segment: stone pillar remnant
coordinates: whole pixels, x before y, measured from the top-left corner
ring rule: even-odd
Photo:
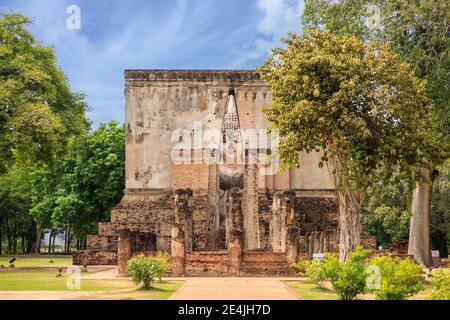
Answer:
[[[272,207],[272,214],[269,225],[270,231],[270,241],[271,247],[274,252],[281,252],[282,234],[283,215],[284,213],[282,209],[282,203],[283,201],[282,192],[276,192],[273,194]]]
[[[174,217],[174,221],[171,232],[171,258],[172,274],[175,276],[181,276],[185,274],[185,265],[186,251],[192,251],[192,213],[191,208],[192,189],[177,189],[175,192]]]
[[[232,276],[239,276],[240,274],[243,252],[243,233],[242,229],[243,223],[243,216],[241,203],[242,201],[242,195],[241,191],[237,187],[231,191],[230,197],[231,207],[231,227],[228,238],[228,274]]]
[[[297,262],[299,242],[299,234],[298,225],[295,216],[294,204],[295,198],[295,193],[290,191],[285,191],[283,194],[283,208],[285,212],[285,216],[282,235],[284,233],[284,246],[282,246],[282,250],[286,251],[286,257],[288,264],[291,264]]]
[[[118,250],[118,272],[119,276],[129,276],[126,270],[128,261],[132,256],[132,235],[130,229],[119,229]]]

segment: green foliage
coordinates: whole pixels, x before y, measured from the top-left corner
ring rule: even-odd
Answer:
[[[65,228],[69,227],[75,236],[81,238],[90,233],[95,232],[97,222],[109,220],[110,211],[120,200],[123,194],[124,183],[125,142],[124,126],[112,121],[107,124],[101,124],[98,129],[70,139],[66,154],[57,160],[53,167],[45,166],[33,171],[32,190],[33,207],[30,212],[42,228]]]
[[[448,160],[438,167],[439,174],[433,185],[433,189],[431,209],[431,238],[433,249],[439,249],[441,257],[448,257],[448,248],[450,244],[450,158]]]
[[[324,283],[327,279],[325,271],[323,264],[323,262],[317,259],[313,260],[312,259],[306,269],[306,275],[311,281],[317,285],[322,288]]]
[[[291,267],[301,276],[307,276],[311,282],[322,288],[324,283],[326,280],[322,261],[317,259],[311,260],[302,259],[304,260],[300,260],[295,264]]]
[[[403,59],[412,66],[417,76],[427,81],[427,92],[431,103],[434,107],[432,111],[432,117],[442,132],[448,133],[450,127],[449,108],[450,90],[448,90],[448,80],[450,76],[450,38],[448,34],[448,21],[450,21],[450,3],[446,1],[417,0],[412,2],[408,0],[393,0],[389,1],[379,0],[307,0],[303,18],[304,28],[325,28],[336,34],[357,36],[364,41],[374,41],[380,43],[387,43],[400,54]]]
[[[169,271],[171,266],[170,263],[170,255],[166,252],[159,251],[155,257],[156,260],[158,260],[158,268],[156,278],[157,276],[161,282],[161,277]]]
[[[375,236],[379,245],[388,246],[394,241],[403,240],[407,239],[409,234],[409,225],[411,214],[410,206],[411,204],[411,191],[414,185],[408,182],[413,180],[406,177],[402,177],[397,169],[392,177],[384,181],[381,179],[374,177],[375,182],[365,189],[361,208],[362,218],[361,222],[364,227],[365,234]]]
[[[430,299],[435,300],[450,300],[450,271],[449,269],[443,270],[445,269],[437,269],[439,270],[434,270],[432,273],[432,283],[434,284],[435,288],[432,292],[430,296]]]
[[[388,45],[399,54],[401,58],[411,66],[416,76],[426,81],[426,89],[429,107],[426,113],[431,122],[426,128],[424,142],[410,146],[417,149],[419,166],[424,165],[433,168],[449,158],[450,130],[450,93],[448,80],[450,76],[450,37],[448,31],[448,21],[450,21],[450,1],[408,0],[307,0],[305,4],[303,20],[304,28],[324,28],[335,34],[356,36],[365,42],[372,42]],[[382,244],[405,237],[407,232],[404,224],[411,205],[404,203],[411,200],[411,193],[402,193],[397,190],[392,198],[384,189],[401,189],[415,179],[415,176],[402,175],[401,180],[379,183],[380,179],[374,176],[369,177],[376,186],[365,195],[366,202],[362,204],[363,222],[367,233],[376,235]],[[448,234],[450,227],[448,216],[450,206],[442,199],[450,199],[445,192],[449,189],[444,186],[443,190],[435,187],[433,191],[431,226],[433,248],[439,248],[442,256],[448,256]],[[391,168],[381,166],[382,171],[391,173]],[[442,185],[441,181],[449,178],[447,177],[437,182]],[[405,166],[399,166],[403,170]]]
[[[385,256],[381,256],[371,259],[370,264],[372,266],[376,266],[378,271],[373,276],[379,276],[379,283],[374,282],[375,285],[369,287],[369,292],[374,293],[377,299],[382,300],[403,300],[407,297],[418,293],[421,289],[422,270],[420,266],[415,263],[410,259],[401,259],[397,257]]]
[[[291,34],[284,41],[288,47],[275,49],[273,54],[261,67],[272,91],[274,106],[265,110],[273,129],[278,129],[281,135],[280,156],[284,163],[294,165],[298,162],[298,151],[308,152],[321,149],[325,152],[323,160],[333,157],[338,157],[344,167],[342,171],[336,173],[342,178],[350,179],[359,189],[368,184],[367,178],[382,164],[389,168],[395,165],[403,165],[405,169],[417,162],[420,156],[417,152],[418,145],[424,140],[427,128],[425,83],[418,80],[409,66],[402,62],[398,54],[385,46],[376,46],[364,43],[355,37],[335,35],[327,31],[307,30],[301,37]]]
[[[302,259],[295,263],[290,266],[297,274],[301,276],[305,276],[306,274],[307,269],[311,262],[311,260],[303,259]]]
[[[371,251],[361,248],[363,247],[357,247],[357,249],[349,254],[349,258],[344,262],[339,262],[339,257],[335,254],[328,254],[325,256],[325,260],[323,264],[323,269],[324,277],[330,281],[333,287],[333,288],[342,300],[353,300],[359,293],[364,293],[367,274],[365,270],[365,264]]]
[[[13,163],[31,162],[35,164],[50,163],[54,161],[57,153],[63,151],[68,137],[73,134],[78,134],[84,131],[87,127],[85,116],[86,107],[82,95],[73,93],[63,72],[57,67],[53,49],[42,45],[34,39],[30,32],[26,29],[32,21],[28,18],[19,14],[0,14],[0,171],[6,171]]]
[[[14,253],[15,248],[13,246],[14,239],[24,237],[31,242],[33,238],[35,225],[32,218],[29,214],[31,203],[29,196],[30,192],[30,178],[27,170],[23,168],[12,167],[7,173],[0,175],[0,241],[3,237],[8,239],[9,249],[10,253]]]
[[[163,256],[155,257],[145,257],[144,255],[140,255],[135,257],[128,261],[127,270],[131,277],[132,281],[136,284],[142,284],[143,288],[147,289],[151,287],[155,277],[161,277],[162,271],[166,267],[164,259],[160,258]]]

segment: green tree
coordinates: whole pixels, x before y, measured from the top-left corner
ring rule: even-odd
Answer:
[[[433,191],[431,213],[431,241],[434,249],[439,249],[441,258],[448,257],[448,249],[450,238],[450,159],[445,162],[445,163],[438,167],[439,175],[433,185]]]
[[[411,213],[411,191],[413,186],[408,180],[402,177],[397,169],[393,175],[383,181],[375,175],[374,179],[376,182],[371,184],[365,189],[361,207],[362,221],[365,235],[376,236],[378,244],[387,247],[394,241],[404,240],[408,238],[409,224]]]
[[[435,175],[434,169],[449,157],[450,106],[448,102],[450,97],[450,84],[448,80],[450,76],[450,37],[448,31],[448,21],[450,21],[450,2],[422,0],[413,1],[403,0],[386,1],[382,0],[307,0],[303,18],[304,26],[308,28],[325,28],[336,34],[357,36],[364,41],[373,41],[389,44],[414,69],[415,75],[427,81],[427,94],[432,107],[427,114],[433,121],[434,125],[429,128],[427,138],[420,147],[419,151],[422,155],[417,164],[416,188],[413,194],[411,207],[412,215],[410,226],[409,252],[414,255],[416,260],[426,264],[430,264],[430,252],[429,248],[430,236],[429,228],[432,193],[432,186]]]
[[[370,250],[363,249],[362,247],[358,246],[354,251],[349,253],[349,258],[344,262],[339,261],[337,254],[329,253],[325,255],[325,260],[322,266],[322,273],[324,278],[330,281],[334,289],[339,296],[341,300],[351,300],[355,299],[357,295],[365,292],[366,288],[366,280],[368,275],[365,269],[365,265],[370,254]]]
[[[363,42],[356,37],[335,35],[329,31],[308,30],[300,37],[292,33],[284,41],[287,47],[275,49],[270,57],[261,67],[272,91],[274,106],[265,110],[273,128],[280,131],[280,157],[284,164],[293,165],[298,164],[298,151],[323,150],[322,160],[327,162],[333,177],[338,196],[340,228],[340,259],[345,261],[349,252],[355,249],[360,239],[360,195],[370,182],[368,177],[381,166],[388,168],[398,165],[409,167],[418,161],[417,145],[423,142],[427,126],[425,84],[417,79],[407,64],[403,63],[398,55],[385,45],[377,47]]]
[[[33,188],[34,192],[32,213],[44,228],[65,229],[70,230],[71,234],[78,239],[83,239],[87,234],[96,232],[97,221],[108,221],[110,216],[110,210],[119,202],[123,195],[124,180],[125,145],[124,126],[112,121],[107,124],[101,124],[98,129],[80,136],[70,138],[66,154],[55,162],[54,166],[36,170],[34,174]]]
[[[87,125],[85,117],[86,106],[82,95],[71,92],[67,79],[57,64],[53,49],[42,45],[36,41],[27,28],[32,21],[28,18],[19,14],[0,14],[0,171],[5,171],[15,162],[51,163],[55,158],[57,152],[63,150],[68,136],[72,134],[78,134],[85,130]]]
[[[11,255],[16,253],[18,240],[21,241],[23,252],[28,252],[33,242],[34,238],[33,234],[35,225],[33,220],[28,213],[31,206],[31,201],[29,197],[30,193],[30,179],[27,171],[22,168],[13,167],[6,174],[0,175],[0,253],[1,255],[2,241],[5,237],[8,244],[8,251]]]

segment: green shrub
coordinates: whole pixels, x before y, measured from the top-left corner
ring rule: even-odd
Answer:
[[[323,266],[323,262],[319,260],[311,260],[306,270],[306,274],[309,279],[314,283],[320,287],[323,287],[323,283],[327,280],[325,274]]]
[[[365,265],[371,250],[366,250],[359,246],[355,251],[350,253],[346,262],[339,262],[338,254],[326,254],[324,262],[322,267],[323,277],[331,282],[334,290],[337,293],[341,300],[353,300],[359,293],[364,293],[367,274],[365,270]]]
[[[410,259],[401,259],[397,257],[385,256],[381,256],[371,259],[369,268],[373,265],[372,269],[374,273],[368,277],[371,278],[375,281],[368,285],[368,291],[375,294],[377,300],[403,300],[410,296],[415,294],[421,290],[422,286],[421,287],[422,270],[420,266],[416,264]]]
[[[450,270],[437,269],[439,270],[434,270],[432,273],[432,283],[434,284],[435,288],[432,292],[430,296],[430,299],[435,300],[450,300]]]
[[[157,272],[156,277],[158,277],[161,282],[161,277],[165,274],[170,270],[170,255],[166,252],[158,252],[155,258],[158,262],[158,268]]]
[[[132,280],[136,285],[142,283],[144,289],[150,288],[155,277],[156,277],[160,274],[161,262],[157,258],[153,257],[145,257],[144,255],[140,255],[135,257],[128,261],[127,267],[127,271],[130,275]]]
[[[308,267],[311,262],[310,260],[309,260],[304,259],[300,260],[296,263],[295,263],[290,266],[298,275],[302,276],[306,276],[306,271]]]

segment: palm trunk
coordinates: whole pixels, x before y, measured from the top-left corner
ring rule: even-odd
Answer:
[[[416,261],[426,266],[430,266],[431,261],[430,248],[430,221],[431,201],[433,177],[433,171],[428,168],[421,168],[419,175],[416,181],[416,187],[413,193],[412,206],[412,215],[410,223],[408,254],[413,255]]]
[[[337,195],[339,216],[339,258],[341,262],[347,260],[349,253],[355,250],[360,243],[361,234],[360,217],[360,205],[358,200],[352,191],[348,177],[348,172],[343,162],[340,157],[336,156],[330,160],[329,164],[333,170],[332,177]]]

